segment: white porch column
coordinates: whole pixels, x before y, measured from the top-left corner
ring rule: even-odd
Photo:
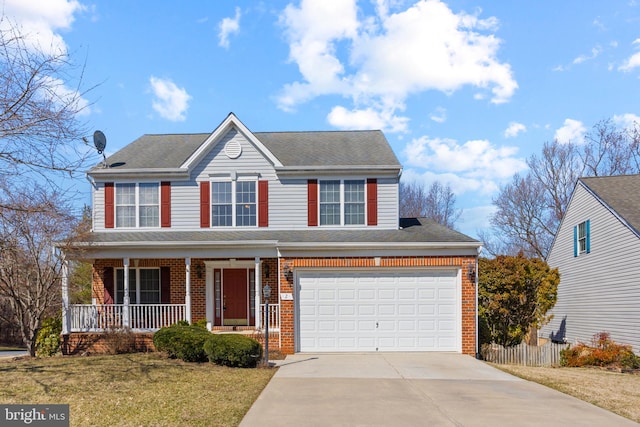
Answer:
[[[69,298],[68,275],[68,261],[63,257],[61,267],[61,274],[62,302],[62,334],[65,335],[69,334],[71,325],[71,313],[69,309]]]
[[[129,306],[130,302],[129,293],[129,270],[130,258],[123,258],[124,274],[124,290],[123,301],[122,324],[123,327],[129,327],[130,323],[129,318]]]
[[[262,325],[262,314],[260,309],[261,305],[261,262],[260,257],[255,257],[255,303],[255,325],[256,329],[260,329]]]
[[[185,298],[185,308],[186,312],[185,314],[187,322],[191,323],[191,302],[190,289],[191,257],[186,257],[185,260],[186,269]]]

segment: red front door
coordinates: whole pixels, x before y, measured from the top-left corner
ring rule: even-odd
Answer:
[[[223,272],[223,289],[224,325],[248,325],[248,290],[247,269],[225,269]]]

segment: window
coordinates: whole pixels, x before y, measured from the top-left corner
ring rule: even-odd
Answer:
[[[147,227],[159,227],[160,208],[159,183],[150,183],[128,184],[116,184],[115,211],[116,215],[116,227],[120,228]]]
[[[231,227],[236,226],[240,227],[253,226],[257,225],[256,181],[227,181],[217,182],[213,181],[211,185],[212,191],[212,226],[217,227]]]
[[[590,220],[588,220],[578,224],[578,225],[574,227],[574,256],[577,256],[581,254],[590,253]]]
[[[320,225],[365,225],[365,184],[364,180],[330,180],[330,181],[319,181],[319,219]]]
[[[256,183],[252,181],[238,181],[236,184],[236,226],[256,226]]]
[[[349,225],[354,224],[365,224],[365,192],[364,181],[356,180],[346,180],[344,184],[345,204],[344,223]]]
[[[129,300],[130,304],[155,304],[161,302],[160,269],[156,268],[129,268]],[[116,269],[116,287],[115,304],[123,304],[124,300],[124,269]]]
[[[232,222],[233,216],[232,211],[233,207],[232,200],[232,182],[212,182],[212,226],[232,226]]]
[[[340,225],[340,181],[320,181],[320,196],[319,200],[320,216],[320,225]]]

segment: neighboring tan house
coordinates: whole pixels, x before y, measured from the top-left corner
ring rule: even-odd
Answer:
[[[191,322],[205,319],[210,331],[245,333],[263,340],[265,327],[269,325],[269,345],[287,354],[298,352],[401,351],[448,351],[476,355],[476,264],[481,242],[422,218],[399,219],[399,181],[402,168],[381,131],[289,132],[253,133],[232,113],[211,134],[144,135],[87,172],[93,187],[93,231],[66,258],[89,259],[93,265],[94,305],[70,305],[66,280],[63,284],[65,352],[78,352],[81,346],[99,339],[99,333],[112,327],[129,327],[147,344],[153,331],[182,319]],[[264,287],[270,286],[269,321],[266,325]]]
[[[550,266],[559,269],[561,279],[558,289],[558,300],[552,311],[555,318],[541,329],[540,336],[555,341],[579,342],[590,343],[594,335],[600,332],[609,332],[616,343],[632,345],[635,353],[640,351],[640,175],[593,177],[579,179],[546,260]]]

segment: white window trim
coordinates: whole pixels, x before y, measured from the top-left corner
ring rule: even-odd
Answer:
[[[334,178],[318,179],[317,210],[318,226],[330,228],[333,227],[354,227],[361,228],[367,226],[367,216],[368,212],[367,195],[368,188],[367,187],[367,179],[358,177],[348,177],[346,178]],[[321,219],[320,208],[321,204],[320,199],[321,183],[329,181],[340,181],[340,192],[339,196],[340,202],[340,224],[321,224]],[[345,181],[362,181],[364,185],[364,219],[362,224],[345,224]]]
[[[231,182],[231,184],[232,226],[217,226],[213,225],[213,207],[214,203],[213,196],[213,185],[210,185],[210,194],[209,209],[211,217],[211,228],[219,229],[242,228],[258,228],[259,220],[259,203],[258,184],[259,176],[256,174],[242,174],[230,173],[232,174],[216,175],[210,175],[210,183],[219,182]],[[254,183],[256,214],[255,219],[256,217],[255,225],[238,226],[236,218],[237,196],[236,182],[252,182]]]
[[[119,229],[134,229],[138,228],[147,229],[155,229],[161,227],[162,219],[161,217],[162,213],[161,204],[162,206],[161,193],[161,184],[157,181],[151,181],[147,182],[143,181],[141,182],[127,182],[115,183],[114,187],[114,228]],[[140,226],[140,184],[156,184],[158,189],[158,226]],[[134,185],[135,201],[135,226],[130,227],[118,226],[117,211],[118,206],[117,199],[118,187],[124,185]]]
[[[158,296],[159,294],[158,303],[156,304],[160,304],[162,300],[162,275],[159,267],[129,267],[129,278],[134,272],[135,282],[136,305],[140,305],[140,295],[141,293],[139,284],[140,282],[140,270],[158,270],[158,274],[159,282],[158,280],[159,289]],[[115,268],[114,281],[113,287],[114,291],[114,301],[118,301],[118,297],[119,293],[118,288],[118,271],[124,271],[124,267]],[[122,295],[122,300],[124,300],[124,295]],[[124,294],[124,290],[122,293]]]
[[[587,228],[586,221],[585,221],[578,223],[577,227],[578,233],[577,240],[578,250],[578,254],[586,254],[587,252]],[[584,233],[581,237],[581,228],[583,228]],[[584,245],[584,250],[583,248]]]

